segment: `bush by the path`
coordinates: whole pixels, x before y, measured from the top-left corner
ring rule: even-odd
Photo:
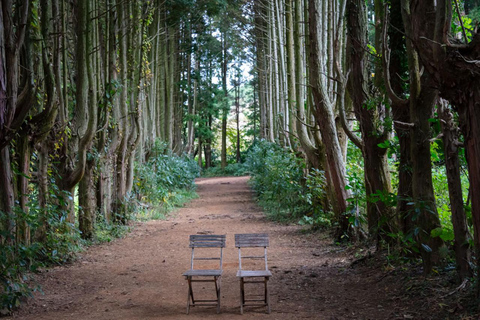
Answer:
[[[149,219],[156,219],[161,218],[174,207],[178,206],[191,199],[195,196],[194,187],[194,179],[199,176],[200,170],[196,161],[186,156],[177,156],[167,149],[164,143],[158,142],[155,145],[147,162],[136,166],[135,171],[134,193],[135,197],[138,202],[135,210],[135,217],[142,220]]]
[[[275,144],[264,141],[258,141],[251,149],[247,157],[246,164],[252,176],[251,183],[258,196],[259,202],[269,217],[278,220],[290,221],[300,219],[300,223],[311,225],[315,227],[330,227],[331,213],[325,212],[320,204],[325,197],[325,179],[322,171],[312,170],[305,178],[305,161],[299,158],[293,153]]]
[[[201,177],[209,177],[232,176],[242,176],[249,175],[250,173],[248,166],[242,163],[235,163],[231,164],[228,164],[223,170],[222,168],[217,166],[215,167],[211,167],[202,171],[201,175],[203,176]]]

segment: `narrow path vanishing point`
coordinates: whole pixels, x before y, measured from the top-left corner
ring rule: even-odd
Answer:
[[[132,233],[123,239],[90,248],[72,265],[59,267],[43,272],[36,277],[45,294],[38,294],[9,319],[95,319],[99,320],[146,319],[372,319],[395,319],[398,314],[391,296],[380,283],[375,272],[359,272],[348,267],[350,262],[341,249],[331,246],[331,240],[321,234],[302,234],[300,227],[277,224],[267,221],[254,202],[252,193],[247,184],[248,177],[197,179],[199,197],[179,210],[168,221],[153,221],[137,225]],[[196,307],[191,309],[190,315],[186,315],[187,284],[181,274],[189,267],[188,235],[199,233],[227,234],[227,246],[224,257],[224,275],[222,281],[222,299],[221,314],[216,314],[214,308]],[[265,308],[246,309],[243,316],[239,314],[239,285],[235,275],[238,264],[238,255],[234,245],[234,233],[267,232],[270,236],[269,263],[274,277],[270,280],[272,311],[271,315],[265,314]]]

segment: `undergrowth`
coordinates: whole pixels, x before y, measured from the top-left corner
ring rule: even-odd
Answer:
[[[270,219],[288,222],[298,221],[302,224],[311,226],[315,228],[331,227],[332,214],[321,205],[325,198],[325,178],[321,170],[311,170],[307,176],[304,175],[305,161],[292,152],[277,145],[266,141],[259,141],[250,150],[246,159],[246,165],[252,176],[250,182],[258,197],[259,202]]]
[[[196,161],[186,156],[179,157],[170,152],[164,143],[157,142],[152,150],[150,158],[147,162],[136,166],[135,171],[134,196],[128,201],[135,204],[132,210],[134,219],[142,221],[153,219],[164,219],[169,212],[196,197],[194,179],[198,177],[200,173],[199,167]]]
[[[211,167],[202,171],[201,175],[203,176],[201,177],[210,177],[233,176],[242,176],[249,175],[250,173],[248,166],[243,163],[231,163],[233,164],[228,164],[223,170],[220,166]]]
[[[31,279],[30,275],[41,269],[54,265],[60,265],[73,261],[78,253],[86,247],[93,244],[112,241],[127,234],[131,229],[131,225],[127,219],[124,223],[115,223],[107,220],[103,214],[97,212],[95,224],[95,233],[92,239],[86,240],[82,239],[78,225],[68,221],[68,212],[67,208],[74,200],[70,194],[59,189],[53,177],[51,179],[47,211],[40,211],[38,201],[38,191],[33,187],[29,197],[28,214],[16,207],[14,213],[16,225],[23,225],[27,228],[30,240],[19,241],[17,236],[0,228],[0,264],[0,316],[8,314],[20,304],[25,299],[33,296],[34,292],[41,290]],[[194,179],[199,176],[199,168],[195,161],[187,157],[179,157],[168,151],[163,143],[158,142],[153,148],[149,160],[145,163],[136,165],[134,187],[126,202],[128,203],[128,219],[136,221],[144,221],[152,219],[164,219],[168,213],[197,196],[195,192]],[[44,213],[46,212],[46,230],[42,231],[40,226]],[[0,213],[0,217],[7,217],[5,213]]]

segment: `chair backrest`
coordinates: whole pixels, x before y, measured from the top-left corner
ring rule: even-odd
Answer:
[[[239,251],[239,269],[242,270],[242,259],[264,259],[265,265],[265,270],[268,270],[267,248],[269,245],[269,238],[268,234],[264,233],[254,233],[250,234],[235,234],[235,245]],[[259,256],[242,256],[241,248],[259,248],[264,247],[264,254]]]
[[[190,243],[189,247],[192,248],[191,257],[191,269],[194,270],[194,260],[219,260],[219,269],[221,270],[223,266],[223,248],[225,248],[226,242],[226,235],[190,235]],[[220,248],[220,253],[219,255],[204,257],[195,257],[195,248]]]

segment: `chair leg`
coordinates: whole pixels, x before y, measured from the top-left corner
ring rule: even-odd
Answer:
[[[244,279],[242,276],[240,279],[240,312],[243,316],[243,307],[245,303],[245,298],[244,283]]]
[[[221,277],[215,277],[215,284],[217,299],[217,314],[221,313],[220,312],[220,308],[221,294]]]
[[[270,314],[271,312],[270,303],[268,287],[268,282],[269,278],[267,277],[265,277],[265,301],[267,308],[267,313]]]
[[[194,303],[193,293],[191,279],[190,277],[187,277],[188,284],[188,288],[187,305],[187,315],[189,314],[190,304],[190,298],[191,300],[193,305]]]

